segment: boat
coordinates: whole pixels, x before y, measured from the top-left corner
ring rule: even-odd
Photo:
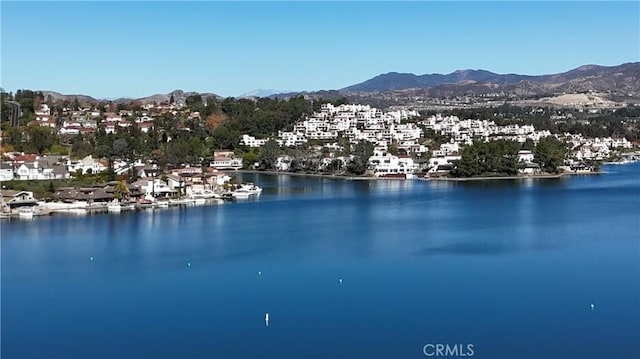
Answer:
[[[34,210],[30,208],[25,208],[23,209],[19,209],[18,212],[18,217],[21,218],[28,219],[32,219],[34,216]]]
[[[127,211],[131,210],[135,210],[135,204],[130,202],[130,203],[125,204],[121,204],[121,210],[125,210]]]
[[[260,195],[263,189],[257,186],[252,183],[248,182],[249,183],[243,183],[236,187],[236,189],[230,192],[233,198],[244,199]]]
[[[41,205],[44,207],[49,209],[53,211],[67,211],[73,209],[84,209],[88,207],[88,203],[85,201],[76,201],[72,202],[43,202]]]
[[[199,196],[206,199],[215,198],[220,198],[220,196],[213,191],[206,189],[207,190],[195,192],[191,195],[194,196]]]
[[[153,208],[154,204],[153,202],[147,199],[141,199],[143,200],[139,200],[135,205],[136,208],[142,209],[149,208]]]
[[[160,201],[157,201],[156,203],[157,207],[162,208],[168,208],[169,206],[169,200],[164,200]]]
[[[234,198],[241,199],[246,199],[257,194],[251,193],[249,190],[241,188],[231,192],[231,194]]]
[[[204,197],[200,196],[193,196],[193,200],[195,205],[204,205],[206,203],[206,199]]]
[[[63,211],[63,212],[75,215],[86,215],[88,214],[88,210],[85,208],[70,208]]]
[[[51,215],[52,211],[48,208],[40,205],[32,207],[26,207],[18,208],[16,212],[12,213],[15,215],[17,211],[18,218],[23,218],[30,219],[39,216]],[[8,214],[9,216],[12,214]]]
[[[255,195],[260,195],[262,191],[262,188],[250,182],[246,182],[248,183],[241,184],[239,190],[245,190],[249,192],[250,194]]]
[[[221,195],[221,199],[227,201],[234,201],[235,199],[232,192],[226,192]]]
[[[173,206],[174,205],[186,205],[191,204],[194,202],[193,199],[187,198],[180,198],[178,199],[171,199],[169,200],[169,204]]]
[[[119,201],[115,200],[108,203],[107,208],[108,212],[111,212],[116,213],[121,211],[122,209],[122,207]]]

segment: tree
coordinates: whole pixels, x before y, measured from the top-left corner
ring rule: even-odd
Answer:
[[[343,166],[343,162],[339,159],[333,159],[329,164],[327,168],[327,171],[333,173],[339,172],[342,168]]]
[[[522,145],[521,149],[524,150],[528,150],[533,151],[535,147],[535,144],[531,138],[527,138],[525,142]]]
[[[74,140],[72,145],[71,146],[71,153],[75,156],[81,158],[83,158],[89,155],[94,152],[94,150],[93,146],[90,141],[85,140],[87,139],[78,138],[78,140]]]
[[[398,145],[398,141],[394,139],[389,147],[388,152],[392,155],[397,156],[399,153]]]
[[[567,145],[552,135],[547,137],[541,138],[534,150],[534,161],[539,164],[542,170],[549,173],[557,173],[558,167],[563,165],[567,150]]]
[[[220,113],[212,113],[207,116],[205,121],[205,125],[208,131],[212,132],[227,121],[227,117],[224,114]]]
[[[53,145],[55,138],[50,128],[46,127],[36,126],[30,126],[25,130],[29,141],[25,143],[28,150],[33,151],[39,153],[44,153],[44,151],[49,149]]]
[[[195,110],[200,107],[203,107],[203,101],[201,95],[197,94],[193,95],[191,95],[186,98],[185,102],[187,106]]]
[[[455,177],[494,176],[512,176],[518,174],[518,153],[520,146],[517,142],[504,140],[498,140],[487,142],[477,142],[469,146],[465,147],[462,151],[460,160],[456,161],[456,167],[451,171],[451,175]]]
[[[127,196],[129,192],[129,190],[126,184],[122,182],[118,182],[115,186],[114,191],[114,197],[119,200],[121,200]]]
[[[5,141],[12,146],[13,146],[14,150],[19,151],[21,151],[23,146],[22,141],[22,133],[19,129],[14,127],[10,127],[5,131],[4,132]]]
[[[274,169],[277,159],[280,154],[280,147],[276,140],[270,139],[264,144],[260,150],[259,160],[261,168],[270,169]]]
[[[243,165],[245,168],[249,168],[259,161],[259,156],[255,152],[251,151],[246,153],[243,156]]]
[[[110,157],[108,160],[108,166],[105,172],[105,174],[108,182],[109,181],[114,181],[115,179],[115,173],[113,165],[113,159]]]
[[[119,158],[121,158],[128,152],[129,148],[128,141],[123,138],[122,138],[115,140],[113,143],[112,150],[112,154],[118,157]]]
[[[354,174],[361,175],[365,173],[368,167],[368,160],[373,154],[374,147],[373,143],[366,141],[359,141],[354,147],[352,153],[353,157],[347,167],[348,170]]]
[[[233,149],[238,145],[240,135],[237,132],[229,130],[226,126],[221,126],[214,129],[212,134],[213,142],[215,147],[221,149]]]

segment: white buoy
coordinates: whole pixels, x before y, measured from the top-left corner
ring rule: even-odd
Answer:
[[[594,310],[595,306],[593,303],[591,304],[590,305],[590,309],[593,310]]]
[[[190,267],[191,266],[191,262],[187,262],[187,267]]]
[[[94,257],[92,256],[90,256],[90,261],[94,261]]]
[[[341,284],[343,283],[343,279],[341,277],[339,280],[340,285]]]
[[[265,324],[268,328],[269,324],[269,315],[268,311],[265,315]]]
[[[261,271],[258,271],[258,275],[259,277],[263,274],[262,273]]]

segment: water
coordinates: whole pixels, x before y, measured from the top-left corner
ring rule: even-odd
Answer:
[[[639,358],[640,351],[640,164],[605,167],[607,174],[557,179],[458,183],[403,181],[355,181],[245,174],[239,177],[265,187],[261,199],[222,205],[79,217],[56,216],[28,221],[1,222],[2,276],[2,358],[409,358],[424,358],[425,344],[473,345],[474,358]],[[269,312],[269,327],[265,326],[265,313]]]

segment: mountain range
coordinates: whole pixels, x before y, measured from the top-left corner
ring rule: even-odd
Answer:
[[[337,98],[341,96],[382,95],[387,92],[400,92],[422,97],[443,98],[458,96],[484,96],[488,95],[527,96],[588,92],[616,93],[640,98],[640,61],[613,66],[585,65],[563,73],[543,75],[499,74],[484,70],[460,70],[447,74],[427,74],[421,75],[393,72],[379,75],[360,83],[337,90],[324,90],[312,92],[291,92],[274,94],[275,90],[257,90],[238,96],[250,98],[261,97],[273,97],[284,98],[296,95],[303,95],[312,97]],[[120,98],[109,101],[117,103],[137,101],[142,103],[165,102],[173,96],[176,102],[184,102],[189,95],[199,94],[204,99],[211,96],[218,98],[222,97],[214,93],[185,92],[181,90],[176,90],[166,94],[160,94],[139,98]],[[65,95],[51,91],[43,91],[45,97],[51,96],[55,100],[65,100],[72,101],[76,98],[82,103],[103,101],[84,95]]]
[[[87,103],[105,101],[109,101],[115,103],[127,103],[136,101],[143,104],[168,102],[173,96],[175,103],[184,103],[187,97],[194,95],[199,95],[204,99],[210,97],[221,98],[221,96],[213,93],[185,92],[181,90],[175,90],[166,94],[157,94],[140,98],[121,98],[106,100],[108,99],[96,99],[90,96],[84,95],[67,95],[52,91],[42,91],[45,98],[51,97],[54,101],[72,101],[77,98],[80,103]]]
[[[420,75],[392,72],[380,75],[358,84],[346,87],[339,91],[346,93],[381,92],[400,90],[415,89],[427,96],[438,97],[470,94],[503,93],[525,95],[591,91],[602,92],[613,91],[636,94],[640,94],[640,61],[616,66],[609,66],[585,65],[563,73],[536,76],[515,74],[499,74],[484,70],[460,70],[447,74],[430,74]]]

